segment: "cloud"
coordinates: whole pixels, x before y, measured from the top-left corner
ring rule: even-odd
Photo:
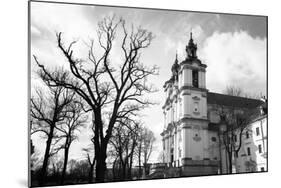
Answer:
[[[40,36],[41,34],[40,30],[35,26],[33,24],[31,27],[31,34],[35,36]]]
[[[208,89],[212,91],[219,92],[225,89],[226,86],[231,85],[239,86],[247,92],[259,94],[261,92],[265,95],[266,85],[266,38],[254,38],[244,31],[232,32],[220,33],[216,32],[211,36],[206,39],[202,49],[200,52],[200,56],[208,66],[206,80]]]
[[[180,60],[184,60],[186,56],[186,50],[185,52],[186,45],[187,45],[190,38],[190,33],[192,30],[193,37],[196,41],[196,43],[201,43],[201,41],[203,41],[205,37],[205,34],[201,26],[199,25],[192,25],[186,24],[184,30],[174,31],[172,35],[170,34],[172,33],[167,33],[167,34],[163,36],[165,45],[164,46],[165,53],[169,53],[174,55],[177,52]]]

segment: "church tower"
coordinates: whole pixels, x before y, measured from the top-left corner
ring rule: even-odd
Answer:
[[[206,70],[207,66],[201,62],[197,55],[197,44],[194,43],[192,33],[190,33],[190,38],[186,47],[186,58],[179,64],[177,56],[171,70],[172,72],[172,77],[164,85],[164,89],[166,93],[166,100],[163,108],[165,120],[163,133],[161,134],[163,139],[163,146],[165,162],[170,163],[174,166],[181,167],[183,175],[192,175],[213,174],[217,174],[217,162],[210,159],[209,153],[209,132],[208,127],[209,121],[207,115],[207,94],[208,90],[206,88]]]
[[[182,143],[183,151],[183,155],[181,160],[183,171],[186,175],[195,175],[204,173],[209,174],[215,173],[213,170],[209,155],[208,149],[209,145],[208,124],[209,123],[207,115],[207,94],[208,90],[206,88],[206,68],[207,66],[200,61],[197,56],[197,44],[195,44],[192,37],[192,33],[190,33],[190,37],[186,50],[187,55],[185,60],[180,63],[179,80],[179,97],[181,101],[182,114],[180,114],[179,123],[182,130],[183,144]]]

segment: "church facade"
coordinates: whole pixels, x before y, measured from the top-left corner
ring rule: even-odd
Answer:
[[[264,101],[215,93],[208,91],[206,84],[206,77],[207,65],[201,62],[197,55],[197,44],[194,43],[191,32],[189,41],[186,47],[187,56],[183,61],[179,62],[177,55],[171,69],[172,73],[171,78],[163,84],[166,98],[163,106],[164,120],[164,128],[161,134],[163,147],[164,161],[168,166],[180,168],[182,175],[204,175],[226,173],[244,171],[246,168],[246,162],[249,161],[249,152],[245,158],[244,155],[245,148],[251,147],[254,155],[254,148],[258,148],[259,152],[266,153],[266,122],[267,116],[264,112],[260,114],[255,112],[265,110]],[[226,121],[226,115],[231,112],[247,114],[247,121],[243,122],[240,126],[233,126],[229,129],[231,123]],[[256,124],[260,125],[263,121],[263,128],[260,128],[259,137],[249,143],[244,140],[246,130],[256,129]],[[264,159],[261,164],[260,170],[266,170],[266,157],[260,157]],[[225,133],[229,139],[231,137],[231,143],[225,143],[224,136]],[[241,142],[233,143],[234,138],[240,137],[241,131]],[[229,152],[229,144],[233,144],[230,148],[232,152]],[[262,143],[262,149],[260,149],[260,143]],[[231,134],[229,134],[228,130],[231,130]],[[261,139],[261,130],[263,134]],[[232,158],[231,162],[228,157]],[[256,161],[259,157],[255,157]]]

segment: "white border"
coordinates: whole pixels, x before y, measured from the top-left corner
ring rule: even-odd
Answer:
[[[87,185],[74,186],[77,187],[88,187],[93,186],[102,188],[116,186],[142,188],[140,187],[160,186],[165,188],[172,187],[206,187],[210,188],[215,187],[265,187],[275,185],[274,187],[278,187],[278,183],[280,160],[280,142],[278,138],[281,132],[279,123],[280,91],[279,75],[280,59],[280,55],[281,50],[280,45],[281,32],[280,23],[280,6],[277,1],[257,1],[234,0],[230,1],[222,0],[212,0],[210,1],[198,0],[189,1],[185,0],[163,0],[159,1],[145,0],[125,1],[127,0],[66,0],[70,2],[87,3],[141,7],[172,9],[181,9],[198,11],[219,12],[266,15],[269,15],[269,52],[268,56],[269,74],[269,172],[260,174],[247,174],[228,176],[216,176],[162,180],[144,181]],[[1,154],[0,155],[0,187],[12,187],[14,188],[27,186],[27,0],[7,0],[1,3],[0,19],[1,27],[0,31],[1,59],[0,74],[1,78],[0,107],[1,126],[0,143]]]

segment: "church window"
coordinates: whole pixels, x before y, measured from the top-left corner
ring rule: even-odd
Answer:
[[[197,87],[199,87],[199,83],[197,82],[199,82],[198,77],[198,71],[197,70],[193,70],[192,73],[192,83],[193,87],[199,88]]]
[[[258,149],[259,153],[262,153],[262,146],[260,145],[258,145]]]
[[[216,137],[212,137],[211,140],[214,142],[216,142]]]
[[[256,135],[259,136],[260,134],[259,127],[257,127],[256,130]]]
[[[250,136],[248,131],[246,131],[246,138],[248,139]]]
[[[172,147],[170,151],[171,157],[171,162],[175,161],[174,160],[174,149]]]
[[[251,154],[251,152],[250,147],[247,147],[247,155],[250,156]]]

